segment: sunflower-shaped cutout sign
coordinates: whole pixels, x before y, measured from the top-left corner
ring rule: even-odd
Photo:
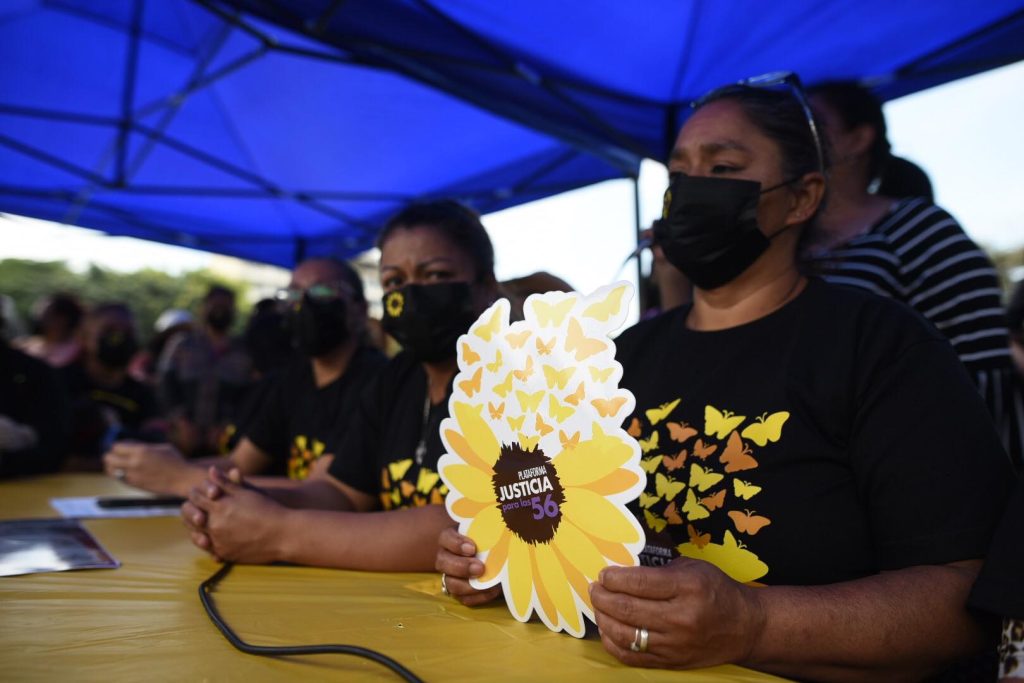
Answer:
[[[526,319],[509,325],[509,303],[502,299],[490,307],[458,342],[459,372],[449,404],[450,416],[442,422],[441,433],[447,452],[439,461],[438,471],[450,491],[445,505],[462,533],[474,539],[486,573],[470,583],[480,590],[501,583],[510,612],[520,621],[527,621],[534,611],[551,630],[563,630],[582,638],[585,630],[583,616],[594,619],[587,586],[609,565],[635,566],[644,543],[643,529],[626,507],[644,488],[638,443],[620,427],[636,405],[631,393],[618,387],[623,368],[614,360],[614,345],[607,335],[624,323],[633,288],[629,283],[616,283],[585,297],[575,293],[551,293],[530,296],[524,306]]]

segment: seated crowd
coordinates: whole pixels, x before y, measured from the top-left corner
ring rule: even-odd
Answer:
[[[590,598],[604,648],[624,663],[643,667],[688,668],[734,663],[801,680],[994,680],[998,676],[1024,676],[1024,559],[1019,549],[1024,517],[1024,487],[1015,476],[1024,458],[1024,393],[1021,388],[1022,294],[1004,309],[996,269],[948,213],[933,204],[921,170],[891,155],[880,104],[867,91],[848,83],[821,84],[806,95],[794,76],[767,87],[746,83],[723,87],[696,101],[671,153],[664,214],[651,231],[659,309],[616,339],[623,386],[636,396],[636,411],[624,422],[633,438],[676,449],[647,459],[648,485],[633,511],[647,536],[639,567],[609,567],[592,579]],[[140,351],[131,308],[118,302],[82,308],[72,296],[54,296],[38,310],[39,336],[0,346],[0,476],[99,468],[135,488],[186,498],[180,514],[195,545],[226,562],[299,564],[360,570],[441,572],[444,591],[469,607],[499,598],[501,586],[477,591],[469,582],[487,571],[475,541],[458,533],[443,504],[447,490],[437,473],[445,449],[439,434],[458,369],[455,342],[496,298],[513,294],[519,313],[531,282],[497,283],[493,248],[477,214],[455,201],[410,204],[387,222],[379,236],[384,329],[402,350],[389,359],[370,339],[367,301],[358,274],[344,261],[319,257],[298,264],[275,302],[261,303],[242,338],[231,337],[237,302],[229,289],[211,287],[195,319],[182,310],[162,315],[152,343]],[[685,460],[729,484],[717,498],[664,485]],[[532,291],[569,288],[555,277],[537,276]],[[671,421],[650,415],[671,405]]]

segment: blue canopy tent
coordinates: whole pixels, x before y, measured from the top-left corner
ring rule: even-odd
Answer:
[[[460,197],[485,213],[610,178],[636,175],[638,163],[612,163],[403,76],[345,50],[320,44],[223,7],[181,0],[50,0],[2,4],[0,8],[0,210],[287,266],[306,256],[329,254],[348,256],[369,248],[383,219],[404,203],[419,197]]]
[[[861,79],[888,99],[1024,58],[1024,0],[991,0],[980,5],[951,0],[893,4],[876,0],[765,4],[749,0],[649,0],[639,3],[588,0],[497,2],[470,0],[22,0],[0,7],[0,210],[72,222],[91,227],[287,265],[300,256],[324,253],[351,254],[369,246],[382,217],[413,196],[459,196],[486,212],[608,178],[636,176],[641,157],[664,158],[691,100],[712,87],[767,70],[796,69],[809,82],[838,78]]]

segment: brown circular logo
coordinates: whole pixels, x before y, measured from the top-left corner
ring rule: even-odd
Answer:
[[[530,544],[547,543],[553,538],[561,520],[561,506],[565,500],[563,487],[558,478],[556,470],[540,448],[525,450],[517,441],[509,445],[503,444],[494,467],[492,482],[498,506],[507,527],[521,539]]]

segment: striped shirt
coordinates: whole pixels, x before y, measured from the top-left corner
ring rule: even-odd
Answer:
[[[905,302],[926,318],[947,337],[978,387],[995,420],[998,431],[1014,464],[1019,468],[1024,464],[1024,393],[1010,356],[1008,331],[997,272],[990,260],[947,212],[918,197],[900,201],[868,231],[811,262],[824,278],[833,283],[858,287]]]

